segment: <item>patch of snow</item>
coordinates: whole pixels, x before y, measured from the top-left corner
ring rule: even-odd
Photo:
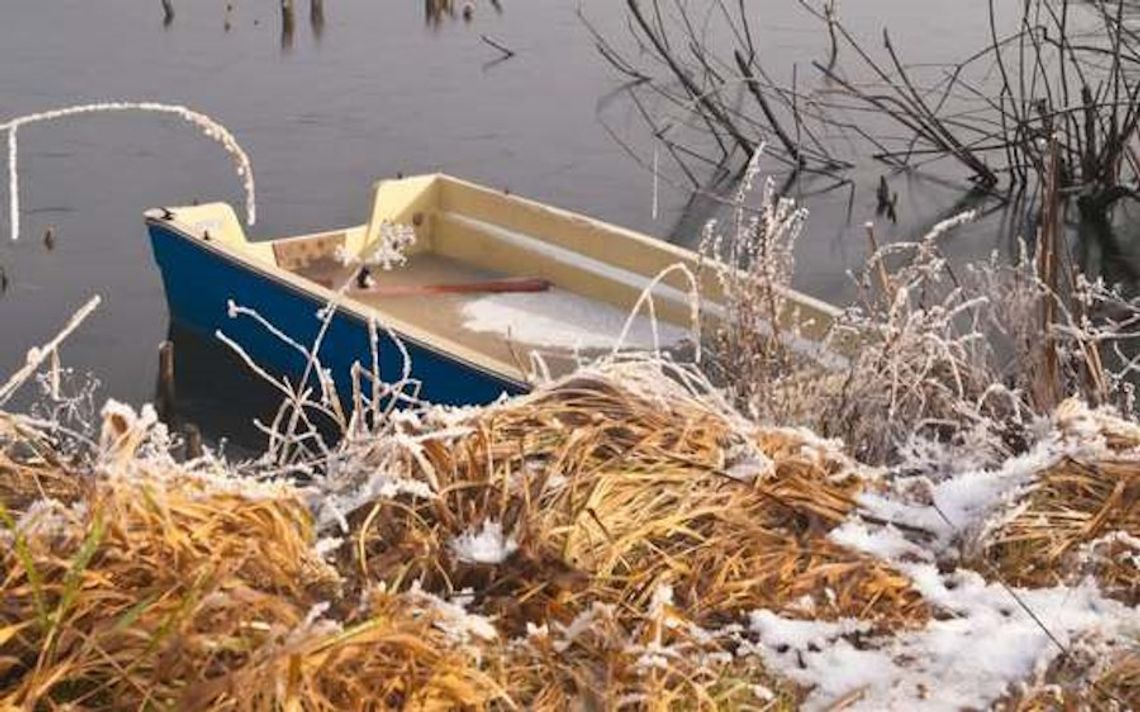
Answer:
[[[490,519],[483,522],[478,533],[469,530],[450,541],[450,548],[459,560],[470,563],[501,564],[519,548],[513,536],[505,536],[500,522]]]
[[[317,540],[314,546],[314,550],[319,558],[324,559],[335,552],[342,544],[345,539],[338,537],[324,537]]]
[[[949,474],[935,484],[923,476],[896,480],[894,492],[886,494],[866,492],[856,496],[861,511],[882,520],[925,530],[937,536],[944,547],[959,536],[972,532],[975,536],[995,524],[991,519],[997,514],[1007,518],[1013,511],[1012,506],[1027,486],[1031,486],[1037,474],[1053,465],[1069,448],[1053,437],[1042,440],[1024,454],[1009,459],[996,469],[966,469]],[[907,501],[915,498],[900,494],[913,485],[919,485],[927,501]],[[909,469],[905,462],[899,469]]]
[[[858,517],[847,520],[830,532],[828,536],[834,542],[854,550],[863,552],[884,560],[892,561],[907,558],[927,561],[933,558],[931,552],[908,540],[898,528],[889,524],[881,527],[870,527]]]
[[[548,624],[544,623],[539,626],[530,621],[526,621],[526,636],[529,638],[548,638],[550,634]]]
[[[467,608],[472,598],[468,590],[449,601],[423,590],[417,580],[409,590],[408,595],[415,600],[425,603],[430,610],[436,614],[433,625],[454,641],[461,644],[469,643],[473,637],[490,642],[498,638],[497,630],[489,618],[469,612]]]
[[[860,511],[884,521],[932,532],[944,532],[947,528],[945,523],[932,507],[903,501],[896,497],[874,492],[863,492],[856,495],[855,499]]]
[[[568,349],[610,349],[616,345],[629,316],[626,312],[604,303],[559,289],[553,288],[546,292],[494,294],[481,297],[463,305],[464,327],[476,332],[500,334],[516,342],[533,346]],[[654,324],[649,318],[640,315],[635,317],[621,347],[639,349],[670,346],[690,336],[690,331],[659,319],[656,323],[656,342],[654,338]]]
[[[761,643],[768,647],[779,648],[787,647],[799,649],[824,646],[827,642],[847,634],[869,630],[870,624],[853,619],[845,619],[838,621],[827,621],[805,620],[784,618],[766,609],[760,609],[750,612],[749,630],[759,635]]]
[[[961,570],[945,577],[928,563],[902,567],[926,598],[955,616],[944,620],[931,620],[923,629],[901,633],[892,638],[865,638],[857,645],[852,642],[853,621],[828,623],[785,619],[770,611],[752,612],[752,629],[760,635],[756,648],[769,668],[805,685],[815,686],[805,705],[809,709],[822,709],[847,696],[861,693],[848,710],[921,709],[948,712],[966,708],[985,709],[1010,690],[1010,686],[1025,679],[1061,653],[1048,634],[1001,585],[986,583],[977,573]],[[1013,591],[1046,628],[1066,646],[1085,636],[1125,644],[1140,632],[1140,612],[1102,596],[1094,584],[1086,583],[1079,586]]]
[[[776,696],[772,690],[766,686],[759,684],[753,684],[751,687],[752,692],[755,697],[762,702],[771,702],[775,700]]]
[[[396,477],[382,477],[370,483],[370,488],[374,495],[378,497],[390,499],[394,498],[401,494],[405,494],[422,499],[431,499],[435,497],[435,493],[427,482],[412,479]]]

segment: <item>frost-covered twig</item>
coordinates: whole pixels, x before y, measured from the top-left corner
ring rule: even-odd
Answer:
[[[659,325],[653,295],[658,286],[668,277],[675,273],[681,274],[689,284],[686,293],[690,309],[690,327],[696,348],[695,360],[699,363],[701,355],[700,344],[700,297],[699,284],[693,272],[684,263],[674,263],[661,270],[644,288],[630,311],[618,336],[611,350],[610,358],[615,358],[625,346],[631,330],[634,326],[642,309],[646,310],[651,331],[653,352],[660,353]]]
[[[100,295],[95,295],[77,311],[73,314],[60,332],[50,340],[41,346],[30,349],[24,365],[13,374],[0,388],[0,408],[7,402],[11,397],[36,371],[44,361],[54,354],[65,339],[80,326],[83,322],[101,303]]]
[[[138,102],[114,101],[72,106],[19,117],[0,124],[0,131],[7,131],[11,239],[15,240],[19,238],[20,215],[17,136],[19,128],[32,124],[85,114],[110,112],[133,111],[173,114],[196,126],[208,137],[221,144],[234,162],[238,176],[242,179],[245,195],[247,223],[252,226],[256,220],[255,184],[250,159],[230,131],[210,117],[185,106],[146,101]]]

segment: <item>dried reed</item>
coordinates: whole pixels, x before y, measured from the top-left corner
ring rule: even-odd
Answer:
[[[1108,453],[1094,459],[1069,456],[1038,474],[1010,509],[1010,515],[985,535],[976,554],[992,564],[1011,585],[1033,587],[1074,584],[1090,574],[1098,580],[1105,595],[1119,599],[1134,607],[1140,603],[1140,486],[1140,435],[1134,423],[1101,413],[1096,424],[1107,444]],[[1072,402],[1059,409],[1058,418],[1064,428],[1066,412],[1074,409]]]
[[[728,419],[678,392],[655,400],[622,387],[621,382],[585,372],[547,391],[492,410],[468,425],[473,433],[449,443],[425,442],[424,455],[438,484],[437,498],[425,502],[406,497],[375,502],[360,526],[358,560],[370,579],[394,585],[413,579],[446,596],[472,587],[517,632],[534,618],[568,620],[599,602],[642,610],[658,587],[669,585],[682,608],[700,625],[758,607],[780,609],[812,603],[813,614],[822,618],[857,617],[879,620],[888,628],[922,621],[927,610],[901,575],[829,542],[825,534],[849,512],[859,481],[841,455],[792,431],[759,431],[743,438]],[[459,560],[445,543],[493,521],[517,541],[518,551],[499,566],[488,567]]]
[[[482,704],[503,694],[433,623],[433,612],[404,597],[375,592],[335,625],[320,616],[337,591],[338,577],[314,552],[315,530],[307,509],[294,489],[221,481],[173,467],[143,464],[136,449],[143,435],[133,423],[120,434],[112,468],[71,508],[48,499],[24,511],[17,522],[6,514],[0,623],[0,703],[17,707],[69,705],[91,708],[170,706],[182,709],[264,709],[268,708],[361,709],[403,702],[422,709]]]

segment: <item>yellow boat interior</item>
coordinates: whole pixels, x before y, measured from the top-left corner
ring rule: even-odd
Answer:
[[[357,226],[314,234],[263,241],[249,241],[232,208],[221,202],[173,209],[177,227],[257,269],[327,300],[338,299],[343,309],[374,317],[395,331],[514,379],[530,380],[536,373],[536,352],[552,377],[572,370],[577,362],[620,347],[684,350],[692,335],[691,281],[680,269],[669,272],[651,290],[654,319],[644,307],[632,321],[629,315],[654,278],[673,265],[682,264],[702,281],[703,315],[716,314],[720,285],[712,270],[700,268],[696,254],[648,236],[544,204],[440,174],[377,182],[368,222]],[[808,331],[824,328],[836,313],[829,305],[799,294],[792,295]],[[401,243],[402,260],[376,264],[393,243]]]

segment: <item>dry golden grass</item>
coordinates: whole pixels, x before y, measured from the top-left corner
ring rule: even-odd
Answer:
[[[419,433],[391,475],[434,483],[438,497],[383,496],[348,514],[349,530],[330,565],[316,553],[317,528],[299,490],[290,485],[259,484],[209,469],[196,473],[161,458],[140,457],[140,424],[109,415],[95,471],[75,472],[28,432],[5,432],[0,453],[3,552],[0,585],[0,708],[357,709],[796,709],[811,691],[770,673],[747,649],[746,613],[765,608],[791,618],[864,620],[872,635],[919,628],[937,613],[890,564],[835,544],[827,534],[849,516],[864,482],[856,462],[803,430],[753,427],[680,387],[641,389],[587,371],[571,381],[467,415],[443,434]],[[1041,474],[1021,513],[1006,522],[983,549],[1011,584],[1053,585],[1071,555],[1110,531],[1136,534],[1134,446],[1139,440],[1109,423],[1100,429],[1114,456],[1094,466],[1068,460]],[[1037,683],[1003,703],[1010,709],[1058,709],[1136,699],[1140,658],[1060,656]],[[498,563],[466,561],[452,543],[490,521],[517,542],[517,550]],[[1135,604],[1135,573],[1120,565],[1099,572],[1106,590]],[[356,462],[371,467],[367,451]]]
[[[997,566],[1005,580],[1013,585],[1039,587],[1066,584],[1090,574],[1096,576],[1104,592],[1133,606],[1140,603],[1140,573],[1127,557],[1140,553],[1125,542],[1113,539],[1112,534],[1120,532],[1140,538],[1140,459],[1133,458],[1085,462],[1068,458],[1041,475],[1025,499],[1024,508],[990,537],[982,555]]]
[[[996,567],[1007,584],[1030,587],[1042,587],[1073,583],[1086,576],[1095,576],[1105,594],[1133,606],[1140,604],[1140,573],[1132,557],[1140,556],[1136,547],[1140,540],[1140,430],[1135,424],[1101,413],[1092,413],[1094,429],[1105,445],[1107,454],[1095,459],[1066,458],[1040,473],[1013,510],[1016,514],[987,536],[979,555]],[[1066,412],[1072,405],[1061,405],[1057,419],[1062,432],[1073,430],[1078,424],[1066,421]]]
[[[47,708],[69,704],[84,708],[272,709],[277,708],[336,709],[367,708],[377,700],[414,702],[423,708],[482,703],[498,694],[492,682],[474,669],[469,656],[449,645],[428,616],[416,616],[393,597],[377,596],[341,630],[302,625],[312,605],[335,592],[336,575],[312,552],[314,533],[308,511],[295,496],[250,496],[220,492],[189,475],[136,473],[133,482],[108,478],[95,487],[80,510],[39,511],[53,522],[24,527],[4,550],[0,602],[0,707]]]
[[[561,710],[570,709],[633,709],[656,710],[693,709],[751,709],[784,710],[796,709],[806,691],[767,672],[755,656],[732,656],[730,647],[711,637],[707,639],[692,630],[682,613],[668,606],[659,616],[638,616],[609,607],[599,607],[588,614],[589,626],[582,626],[569,645],[551,632],[529,636],[527,645],[506,645],[490,662],[490,669],[527,709]],[[770,694],[757,695],[757,685]]]
[[[520,632],[526,620],[568,620],[597,602],[643,611],[657,587],[669,585],[678,603],[700,625],[732,618],[738,612],[763,607],[822,618],[859,617],[890,627],[922,623],[927,609],[904,577],[882,563],[829,542],[825,535],[847,515],[859,485],[839,453],[809,443],[796,430],[757,431],[751,443],[744,441],[726,418],[692,400],[653,401],[614,387],[602,379],[581,377],[556,390],[490,410],[473,422],[473,433],[452,443],[429,443],[424,453],[442,494],[435,502],[382,501],[356,519],[359,526],[355,565],[366,571],[369,582],[423,579],[427,587],[445,594],[468,588],[481,592],[483,609],[500,615],[509,632]],[[518,538],[519,551],[501,566],[490,566],[457,561],[446,542],[490,519]],[[752,448],[770,457],[775,466],[746,482],[729,475],[734,455]]]
[[[421,460],[409,457],[405,477],[431,477],[441,488],[437,500],[382,499],[348,516],[353,528],[332,567],[314,552],[316,533],[311,515],[294,488],[221,480],[184,471],[172,463],[139,459],[137,425],[112,414],[104,424],[101,472],[80,477],[41,458],[2,459],[5,547],[0,592],[0,707],[296,709],[507,707],[792,708],[805,691],[766,673],[755,656],[735,656],[732,636],[710,635],[701,627],[737,624],[748,609],[766,607],[803,617],[861,617],[884,629],[922,624],[928,609],[901,573],[828,541],[825,534],[847,515],[860,482],[841,453],[796,430],[768,430],[740,436],[739,424],[693,397],[654,401],[595,377],[583,377],[559,387],[474,414],[468,433],[449,440],[426,440]],[[492,519],[518,540],[519,551],[499,565],[461,561],[448,542]],[[466,590],[475,592],[468,609],[494,623],[491,636],[457,639],[438,603]],[[28,503],[53,492],[70,504]],[[321,602],[331,603],[327,619],[309,620]]]

